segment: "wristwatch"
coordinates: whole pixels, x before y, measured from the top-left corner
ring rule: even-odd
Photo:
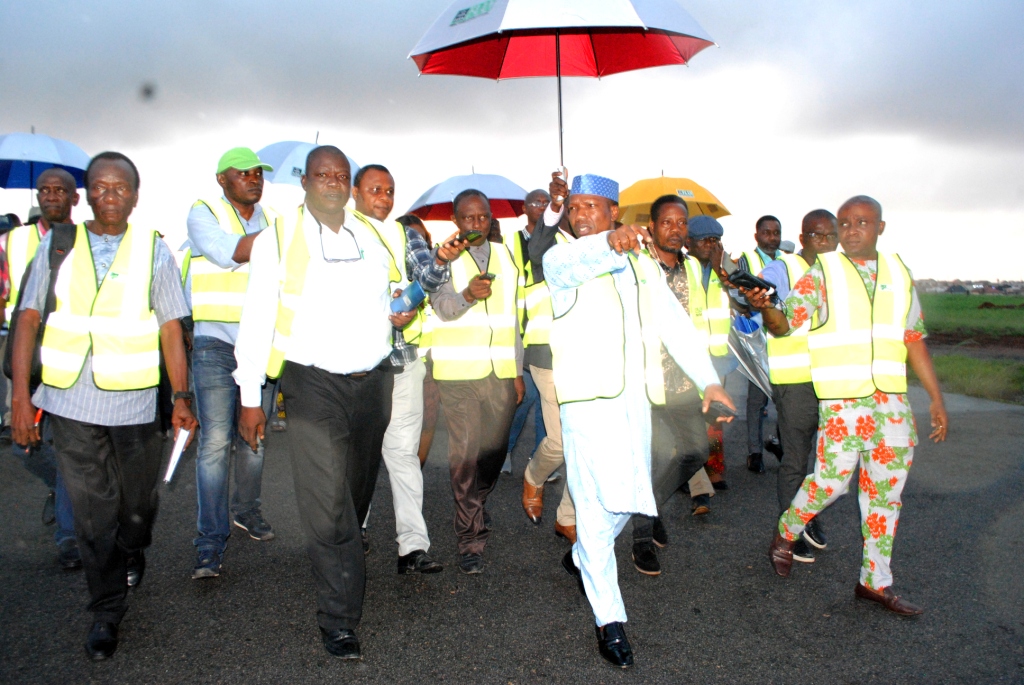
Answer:
[[[180,399],[183,399],[191,403],[194,399],[194,393],[187,391],[180,391],[174,393],[172,397],[172,402],[175,402]]]

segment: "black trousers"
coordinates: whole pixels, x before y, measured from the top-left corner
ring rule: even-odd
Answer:
[[[50,418],[58,465],[72,503],[75,529],[91,600],[88,607],[98,621],[119,623],[127,608],[126,555],[150,546],[152,528],[158,508],[158,483],[163,454],[159,420],[145,424],[113,427],[89,424],[51,414]]]
[[[344,376],[286,361],[280,386],[288,409],[288,430],[285,434],[290,447],[297,502],[318,598],[318,624],[326,630],[355,629],[361,619],[365,582],[365,566],[359,524],[366,516],[376,483],[384,434],[390,421],[393,375],[378,368],[362,376]]]
[[[704,465],[709,457],[709,447],[706,424],[701,410],[701,398],[695,389],[682,395],[677,402],[670,405],[652,407],[652,485],[656,503],[660,507],[684,484],[688,482]],[[636,513],[632,518],[634,542],[646,542],[652,539],[653,522],[651,517]],[[667,429],[674,441],[674,450],[655,449],[655,445],[664,442],[660,437]]]
[[[818,423],[818,401],[812,383],[773,385],[773,398],[777,408],[780,438],[784,453],[779,469],[777,489],[780,516],[788,509],[806,475],[813,472],[814,446]]]

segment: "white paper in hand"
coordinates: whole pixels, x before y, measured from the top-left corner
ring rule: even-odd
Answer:
[[[180,430],[172,451],[168,467],[164,480],[165,483],[170,483],[173,477],[174,472],[182,454],[188,439],[191,431],[187,430]]]

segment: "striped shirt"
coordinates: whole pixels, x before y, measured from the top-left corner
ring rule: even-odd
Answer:
[[[108,426],[134,425],[152,422],[156,417],[157,388],[128,391],[104,391],[95,386],[92,373],[91,350],[87,355],[79,378],[71,388],[61,389],[41,384],[33,396],[34,405],[56,415],[85,423]],[[152,305],[160,325],[190,315],[181,286],[180,271],[164,241],[156,240],[154,254],[154,271],[150,292]],[[52,232],[41,240],[37,253],[43,258],[33,260],[25,290],[21,295],[21,309],[44,310],[50,275],[48,255]],[[97,283],[101,283],[114,259],[123,235],[99,235],[87,230],[96,272]]]
[[[436,253],[415,229],[406,227],[407,246],[406,251],[406,274],[409,281],[418,281],[425,292],[436,292],[441,285],[447,281],[450,273],[448,264],[438,265],[436,259]],[[393,341],[394,349],[389,360],[393,366],[404,366],[418,361],[418,346],[405,341],[403,330],[393,327]]]

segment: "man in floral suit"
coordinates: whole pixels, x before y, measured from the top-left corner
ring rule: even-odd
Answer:
[[[859,463],[859,496],[864,544],[860,580],[854,591],[857,597],[876,602],[901,615],[917,615],[924,611],[891,591],[890,557],[901,506],[901,496],[919,437],[906,393],[906,365],[908,361],[931,398],[931,438],[937,442],[945,439],[948,427],[946,410],[924,339],[925,331],[919,300],[909,271],[896,253],[878,253],[876,245],[885,228],[880,204],[868,196],[857,196],[847,201],[838,211],[839,239],[844,252],[825,253],[795,285],[783,305],[773,306],[762,290],[749,291],[748,300],[763,313],[766,327],[775,335],[785,335],[816,315],[818,320],[808,336],[813,381],[819,401],[819,434],[815,470],[806,478],[787,511],[781,517],[769,554],[776,573],[786,578],[791,571],[793,547],[808,523],[846,491]]]

